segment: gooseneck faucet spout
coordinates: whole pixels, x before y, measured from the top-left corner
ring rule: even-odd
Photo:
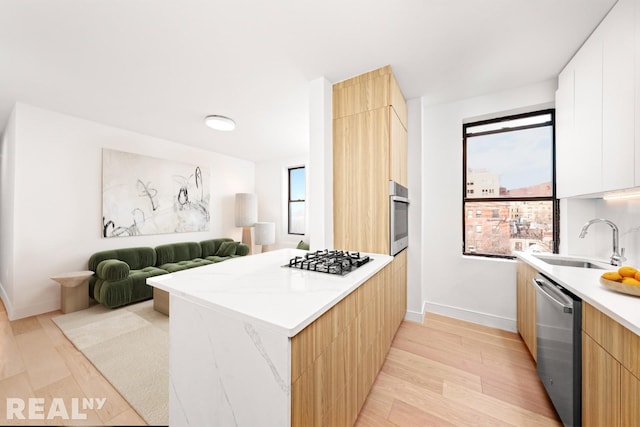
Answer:
[[[596,223],[603,222],[609,225],[612,229],[613,237],[613,252],[610,258],[611,264],[615,266],[620,266],[626,259],[624,256],[624,248],[620,249],[619,246],[619,231],[617,226],[611,221],[606,219],[597,218],[589,221],[585,223],[579,235],[579,238],[583,238],[586,236],[588,228],[592,225]]]

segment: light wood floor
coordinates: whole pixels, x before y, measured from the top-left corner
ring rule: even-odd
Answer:
[[[0,425],[61,425],[60,417],[55,420],[7,420],[7,398],[45,398],[44,410],[46,415],[53,398],[64,398],[65,406],[71,417],[72,398],[107,398],[101,410],[79,410],[87,415],[87,420],[66,421],[64,425],[147,425],[144,421],[85,357],[60,331],[50,318],[63,314],[59,311],[9,322],[4,305],[0,299]]]
[[[560,426],[558,418],[536,374],[534,362],[518,335],[428,313],[423,324],[403,321],[381,371],[357,421],[357,426],[508,426]],[[68,341],[51,320],[59,311],[10,322],[0,299],[0,425],[29,425],[27,421],[6,421],[6,397],[45,397],[45,409],[53,397],[63,397],[68,408],[71,398],[106,398],[106,405],[100,410],[87,410],[88,420],[74,422],[78,425],[145,425],[144,421],[78,350]],[[44,424],[41,420],[30,423],[34,425]]]
[[[426,314],[423,324],[403,322],[357,421],[356,427],[374,426],[562,426],[536,372],[535,363],[518,334],[432,314]]]

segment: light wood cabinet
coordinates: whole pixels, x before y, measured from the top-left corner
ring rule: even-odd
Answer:
[[[354,424],[387,354],[393,338],[405,311],[405,288],[395,276],[406,262],[406,257],[397,257],[392,262],[302,331],[291,339],[292,426],[350,426]]]
[[[336,248],[376,253],[389,253],[389,180],[392,179],[407,186],[407,110],[406,103],[390,67],[386,66],[381,68],[335,84],[333,88],[333,152],[334,182],[334,243]]]
[[[408,150],[408,138],[407,131],[394,108],[392,106],[389,110],[390,128],[390,179],[397,182],[406,187],[408,186],[408,166],[407,164],[408,160],[407,156]]]
[[[582,416],[584,426],[640,426],[640,407],[636,404],[640,398],[640,365],[638,361],[640,350],[640,337],[589,304],[583,302],[582,367]]]
[[[335,247],[344,250],[351,250],[375,253],[389,253],[389,160],[389,108],[383,107],[373,110],[359,113],[334,120],[333,154],[334,158],[334,241]]]
[[[582,420],[584,427],[595,426],[593,427],[606,426],[614,427],[620,425],[620,364],[595,341],[587,334],[583,332],[582,337]]]
[[[533,268],[524,262],[518,260],[517,265],[516,291],[517,297],[517,329],[522,338],[534,359],[537,360],[537,344],[536,321],[536,291],[532,281],[538,272]]]

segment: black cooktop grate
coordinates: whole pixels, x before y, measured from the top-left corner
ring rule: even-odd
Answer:
[[[313,252],[309,252],[303,256],[297,256],[293,258],[286,264],[283,267],[324,273],[344,276],[372,260],[368,255],[363,255],[358,252],[334,250],[328,250],[326,249]]]

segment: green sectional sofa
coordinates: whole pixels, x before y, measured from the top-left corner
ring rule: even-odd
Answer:
[[[228,238],[220,238],[196,242],[183,242],[161,245],[155,248],[147,247],[137,247],[102,251],[93,254],[89,259],[88,268],[95,273],[89,280],[89,295],[98,302],[110,308],[116,307],[152,298],[154,294],[154,289],[146,284],[146,278],[219,262],[235,257],[248,255],[249,250],[248,246]]]

